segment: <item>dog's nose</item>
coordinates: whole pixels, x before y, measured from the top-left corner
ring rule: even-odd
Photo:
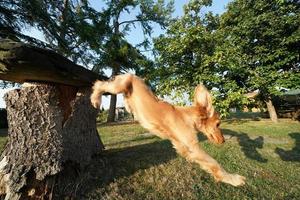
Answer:
[[[225,143],[225,139],[222,134],[222,137],[220,141],[220,145],[221,144]]]
[[[216,137],[217,139],[217,143],[219,144],[223,144],[225,141],[225,139],[223,135],[222,134]]]
[[[226,141],[225,140],[222,134],[212,134],[210,138],[211,141],[217,144],[222,144]]]

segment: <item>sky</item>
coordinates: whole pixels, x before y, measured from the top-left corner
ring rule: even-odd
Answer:
[[[203,9],[203,12],[211,11],[216,14],[221,14],[225,11],[226,5],[232,0],[213,0],[213,3],[211,7]],[[126,35],[129,42],[133,44],[137,44],[143,41],[144,36],[140,28],[141,27],[136,26],[136,28],[131,30],[130,34]],[[175,0],[174,8],[175,10],[173,14],[174,17],[179,17],[183,15],[183,5],[189,2],[187,1],[189,0]],[[28,30],[24,30],[24,33],[31,36],[39,39],[44,41],[42,33],[35,29],[30,29]],[[102,0],[90,0],[90,4],[97,10],[101,10],[105,5]],[[13,89],[11,88],[7,89],[0,89],[0,108],[4,108],[5,107],[5,103],[3,99],[3,95],[8,91]],[[154,37],[159,36],[159,35],[164,33],[163,29],[162,31],[158,26],[154,26],[153,32],[152,36]],[[103,107],[106,109],[109,107],[109,97],[103,97],[102,102]],[[118,100],[117,107],[125,106],[124,105],[122,95],[118,95]],[[130,18],[130,15],[126,14],[122,14],[120,19],[122,20],[126,20]],[[111,72],[109,70],[105,72],[109,77]]]

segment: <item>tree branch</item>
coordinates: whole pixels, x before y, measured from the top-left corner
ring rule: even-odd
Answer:
[[[138,22],[147,21],[152,21],[152,19],[133,19],[135,20],[130,20],[124,21],[119,23],[119,25],[125,24]]]

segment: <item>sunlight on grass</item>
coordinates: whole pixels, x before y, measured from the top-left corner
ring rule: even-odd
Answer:
[[[160,139],[153,135],[136,123],[117,125],[103,125],[97,127],[106,150],[95,156],[90,165],[83,172],[79,173],[79,179],[82,183],[76,183],[82,193],[78,194],[78,199],[104,199],[135,200],[196,199],[230,199],[300,199],[300,123],[282,119],[277,125],[267,120],[255,121],[243,120],[233,120],[222,123],[221,127],[226,138],[226,142],[222,145],[214,145],[201,137],[200,145],[229,172],[241,174],[247,178],[246,186],[237,188],[221,183],[216,183],[210,175],[206,173],[196,164],[190,163],[176,154],[169,141]],[[2,150],[7,139],[5,130],[0,130],[0,147]]]
[[[169,142],[151,135],[137,124],[131,124],[115,126],[99,126],[99,131],[107,150],[104,154],[105,158],[109,160],[110,174],[111,176],[108,181],[102,181],[98,188],[87,195],[92,199],[103,197],[110,199],[300,199],[300,145],[300,123],[282,119],[277,125],[267,120],[261,121],[230,121],[222,123],[222,129],[228,141],[223,145],[217,147],[206,140],[200,143],[206,151],[222,164],[225,169],[233,173],[238,173],[247,177],[247,186],[237,188],[221,183],[215,183],[212,177],[203,171],[195,164],[190,163],[177,155]]]
[[[151,141],[157,140],[159,139],[152,134],[151,134],[146,130],[139,125],[135,123],[129,123],[131,124],[112,125],[108,126],[104,125],[99,126],[98,130],[101,136],[101,140],[102,140],[106,148],[106,149],[117,148],[133,146],[139,144]]]

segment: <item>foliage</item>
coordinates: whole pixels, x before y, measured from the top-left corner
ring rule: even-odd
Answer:
[[[112,76],[132,70],[136,71],[138,75],[145,75],[152,67],[153,63],[142,54],[140,50],[147,50],[149,46],[154,24],[156,24],[163,28],[167,25],[170,20],[173,9],[173,0],[166,4],[164,0],[160,0],[156,1],[152,0],[106,0],[106,6],[102,11],[103,15],[106,17],[108,26],[106,34],[104,38],[98,41],[98,47],[97,45],[95,51],[99,56],[96,65],[95,64],[92,71],[99,72],[105,68],[112,69]],[[144,41],[136,45],[129,42],[126,37],[129,34],[135,34],[131,31],[137,28],[135,27],[140,26],[144,36]],[[112,96],[110,103],[108,121],[114,121],[115,116],[116,97]]]
[[[55,1],[49,0],[32,0],[34,1],[20,0],[13,1],[11,0],[5,0],[0,2],[0,20],[1,28],[0,37],[4,38],[7,37],[17,40],[21,40],[35,44],[44,47],[48,47],[53,49],[76,62],[83,64],[87,66],[92,63],[92,53],[88,50],[93,46],[95,46],[95,35],[99,40],[106,32],[106,19],[99,13],[90,7],[87,0],[80,1],[74,0]],[[29,36],[23,34],[24,29],[34,27],[43,33],[46,40],[47,44]]]
[[[155,74],[157,78],[158,90],[161,95],[172,94],[175,98],[188,94],[191,98],[194,87],[200,83],[204,83],[209,89],[213,89],[217,100],[216,105],[223,115],[227,114],[227,109],[234,105],[238,105],[238,101],[244,103],[244,98],[240,95],[245,91],[236,85],[238,84],[233,80],[224,79],[219,65],[214,59],[215,52],[218,47],[219,37],[217,30],[219,23],[219,15],[214,15],[210,12],[206,14],[202,17],[201,9],[205,6],[211,5],[211,1],[191,1],[184,9],[184,13],[183,17],[175,21],[169,26],[166,34],[156,39],[155,46],[158,56],[157,60],[159,64],[156,68]]]
[[[156,2],[152,0],[112,0],[110,1],[106,0],[106,8],[103,8],[102,12],[106,19],[107,23],[107,30],[104,38],[99,38],[97,49],[94,49],[99,56],[98,62],[93,68],[94,71],[98,71],[107,68],[113,69],[113,75],[128,71],[129,69],[142,71],[140,68],[151,66],[151,62],[141,53],[140,48],[147,49],[149,45],[154,23],[164,27],[167,25],[173,10],[173,1],[167,4],[162,0]],[[135,46],[127,41],[126,36],[139,25],[140,25],[144,35],[145,39],[142,43]]]
[[[108,113],[108,111],[103,109],[102,107],[102,109],[99,113],[97,117],[96,121],[100,123],[105,123],[107,119]]]
[[[173,0],[166,4],[164,0],[105,0],[106,5],[99,12],[91,7],[88,0],[79,1],[75,0],[54,1],[50,0],[35,0],[31,1],[23,0],[5,0],[0,2],[0,38],[8,37],[17,40],[22,40],[36,44],[40,46],[49,47],[70,58],[74,61],[86,65],[92,64],[94,71],[101,72],[105,68],[119,68],[117,73],[131,69],[138,69],[140,73],[139,66],[146,66],[152,64],[141,53],[139,49],[141,46],[146,50],[149,46],[153,27],[155,23],[162,27],[166,27],[171,17],[173,10]],[[126,36],[140,24],[146,39],[140,44],[134,46],[127,41]],[[24,29],[30,28],[35,27],[44,34],[47,44],[29,36],[23,34]],[[124,20],[120,20],[122,16]]]
[[[217,51],[219,57],[220,63],[229,73],[234,79],[239,81],[249,91],[260,90],[261,98],[264,100],[271,95],[279,95],[279,88],[283,87],[290,88],[296,88],[300,86],[300,47],[300,31],[299,27],[300,9],[300,5],[295,1],[283,1],[279,2],[263,0],[253,1],[237,0],[229,3],[227,12],[223,14],[221,18],[219,31],[222,35],[224,42]]]
[[[214,92],[215,104],[223,116],[228,114],[229,107],[240,107],[249,103],[243,94],[258,89],[262,100],[266,100],[272,95],[278,95],[280,87],[297,88],[300,84],[299,57],[300,53],[299,10],[300,5],[293,1],[285,1],[279,2],[262,0],[256,1],[236,0],[230,3],[226,12],[221,16],[208,13],[201,15],[201,9],[205,6],[209,6],[212,1],[200,1],[194,0],[185,6],[185,14],[169,26],[166,34],[156,39],[155,43],[158,65],[154,74],[157,78],[158,90],[161,95],[170,94],[174,97],[182,96],[187,93],[191,96],[194,87],[201,82]]]

